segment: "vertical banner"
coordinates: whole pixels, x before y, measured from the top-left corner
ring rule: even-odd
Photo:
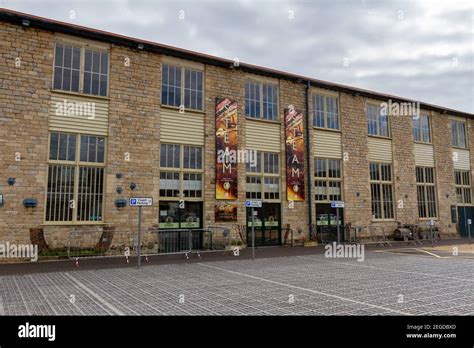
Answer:
[[[304,190],[304,152],[303,127],[303,116],[301,111],[295,109],[293,105],[290,105],[285,111],[285,133],[286,155],[286,173],[287,199],[290,201],[304,201],[305,197]]]
[[[237,199],[237,187],[238,183],[237,178],[237,114],[237,102],[226,98],[216,98],[216,107],[215,111],[216,117],[216,193],[216,199],[232,200]]]

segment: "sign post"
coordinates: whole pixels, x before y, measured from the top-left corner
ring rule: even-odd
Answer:
[[[432,249],[434,246],[434,230],[433,232],[434,221],[435,220],[431,219],[429,221],[430,234],[431,242]]]
[[[130,198],[130,206],[134,206],[139,208],[138,215],[138,226],[137,247],[137,268],[140,269],[141,263],[141,224],[142,210],[142,206],[152,206],[153,204],[153,199],[151,198],[145,198],[133,197],[135,198]]]
[[[339,210],[340,208],[344,208],[345,204],[343,201],[332,201],[331,204],[331,208],[336,208],[336,214],[337,232],[337,243],[340,244],[340,214]]]
[[[251,209],[252,223],[252,260],[256,259],[255,258],[255,232],[254,225],[255,219],[254,208],[261,208],[262,206],[262,202],[258,200],[246,200],[246,207],[250,207]]]

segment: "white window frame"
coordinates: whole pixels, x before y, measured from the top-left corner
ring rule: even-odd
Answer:
[[[195,67],[184,65],[178,62],[164,61],[161,65],[161,73],[162,79],[160,87],[160,102],[161,106],[168,108],[181,109],[182,107],[185,111],[204,112],[205,110],[205,103],[206,99],[205,92],[205,70]],[[163,103],[162,97],[163,89],[163,69],[164,65],[169,66],[180,70],[181,79],[180,84],[180,104],[177,106]],[[202,99],[201,103],[202,109],[185,108],[185,94],[186,90],[185,85],[185,76],[186,70],[197,72],[202,74]]]
[[[107,181],[106,183],[107,152],[108,140],[106,136],[83,133],[56,131],[50,131],[48,138],[47,164],[48,168],[48,172],[46,176],[45,195],[44,201],[45,205],[43,220],[45,225],[96,225],[105,223],[105,215],[106,189]],[[66,166],[70,166],[74,167],[74,178],[73,199],[75,206],[72,213],[72,220],[52,221],[47,221],[47,209],[49,174],[49,169],[50,165]],[[103,219],[95,221],[85,221],[77,220],[79,206],[79,187],[80,169],[81,167],[99,168],[103,168],[103,179],[102,186],[103,190],[102,195],[102,205],[101,210]],[[50,158],[51,133],[66,134],[76,136],[75,161],[49,159]],[[80,156],[81,136],[91,136],[104,138],[104,162],[90,162],[80,161]],[[62,207],[66,209],[68,207]]]
[[[109,48],[98,46],[92,45],[86,42],[69,40],[70,39],[57,38],[54,45],[53,52],[53,66],[51,86],[51,90],[55,92],[74,94],[84,96],[95,98],[104,98],[108,99],[110,94],[110,76],[111,56]],[[56,49],[57,44],[67,45],[75,47],[81,49],[80,58],[79,85],[79,92],[54,88],[55,75]],[[107,78],[107,92],[105,96],[86,93],[83,92],[84,77],[85,55],[85,49],[101,52],[99,53],[107,53],[108,57]]]
[[[246,79],[244,86],[244,113],[246,118],[254,120],[259,120],[271,122],[279,122],[280,118],[279,113],[279,88],[278,84],[270,82],[253,79]],[[245,111],[248,99],[245,97],[245,93],[248,83],[254,84],[258,86],[259,94],[259,113],[258,117],[247,115]],[[264,117],[264,86],[274,88],[276,89],[276,100],[271,104],[276,104],[275,118],[269,119]],[[251,101],[256,100],[255,98]]]
[[[179,189],[178,196],[173,197],[169,196],[161,196],[161,186],[158,193],[160,200],[176,201],[177,199],[181,199],[191,201],[204,201],[205,190],[204,165],[205,167],[204,158],[204,147],[199,145],[190,144],[186,144],[168,143],[162,142],[160,145],[160,157],[161,155],[161,145],[170,145],[179,146],[180,150],[179,163],[179,167],[161,167],[161,157],[160,160],[160,181],[161,179],[161,173],[179,173]],[[197,174],[201,175],[201,197],[184,197],[184,174]],[[189,168],[184,168],[184,150],[185,146],[201,148],[201,168],[197,169]]]
[[[246,165],[246,185],[248,185],[247,181],[247,177],[258,177],[260,180],[260,190],[258,191],[260,193],[260,200],[267,202],[281,202],[282,193],[281,186],[281,154],[277,152],[263,151],[258,151],[257,155],[260,159],[260,171],[249,171]],[[273,178],[277,180],[279,189],[278,192],[278,198],[274,199],[265,199],[265,178]],[[265,170],[264,158],[265,154],[278,155],[278,173],[266,173]],[[252,192],[257,192],[257,191],[247,191],[247,188],[246,188],[246,197],[250,197],[247,194],[248,192],[252,198]],[[267,191],[271,193],[274,191]]]

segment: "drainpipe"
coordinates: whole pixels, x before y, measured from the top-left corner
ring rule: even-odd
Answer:
[[[306,146],[307,168],[307,176],[308,188],[307,192],[308,198],[308,225],[309,231],[311,231],[312,217],[312,207],[313,202],[312,197],[312,191],[311,189],[312,185],[311,164],[310,166],[311,161],[310,148],[310,117],[309,113],[310,97],[310,89],[311,85],[310,81],[307,81],[305,92],[306,100]]]

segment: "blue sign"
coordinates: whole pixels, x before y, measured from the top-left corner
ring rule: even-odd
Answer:
[[[130,206],[152,206],[153,204],[153,199],[151,198],[140,198],[136,197],[134,198],[130,198]]]
[[[343,201],[331,201],[331,208],[344,208],[345,204]]]

